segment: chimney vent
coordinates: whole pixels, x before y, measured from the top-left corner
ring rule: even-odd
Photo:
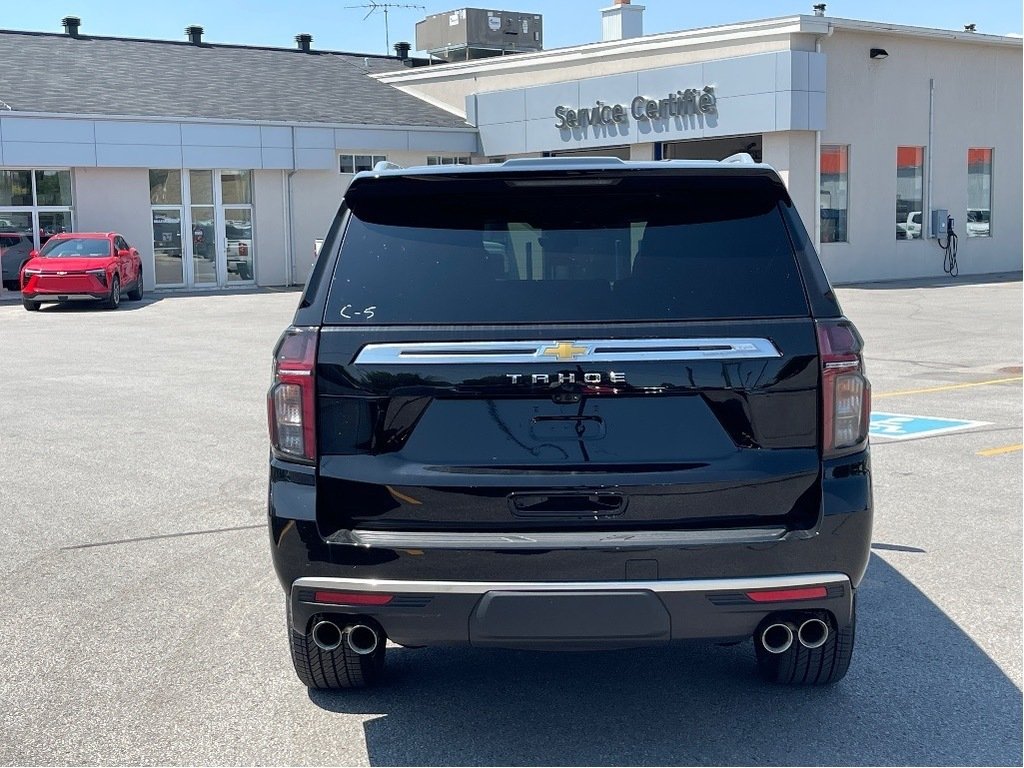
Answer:
[[[643,36],[643,12],[646,7],[639,5],[632,5],[629,0],[614,0],[614,4],[610,7],[601,9],[602,19],[602,41],[613,41],[639,37]]]
[[[298,49],[309,54],[311,51],[312,35],[306,33],[302,33],[295,36],[295,40],[298,45]]]
[[[411,44],[408,42],[397,42],[394,46],[394,48],[396,55],[400,60],[405,61],[409,59]]]
[[[62,24],[66,31],[66,34],[72,37],[78,37],[81,20],[79,17],[71,16],[67,16],[62,19]]]
[[[203,26],[191,25],[185,28],[185,32],[188,37],[190,42],[195,45],[202,45],[202,36],[204,31]]]
[[[826,9],[826,3],[819,3],[812,6],[815,16],[824,16]]]

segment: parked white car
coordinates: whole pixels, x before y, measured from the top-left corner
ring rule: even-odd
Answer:
[[[907,214],[907,218],[905,222],[898,222],[896,226],[896,235],[897,239],[919,239],[922,235],[922,211],[913,211]]]

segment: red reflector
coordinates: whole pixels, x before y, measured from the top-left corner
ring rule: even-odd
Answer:
[[[813,587],[790,589],[750,592],[746,593],[747,597],[755,602],[777,602],[825,598],[827,595],[826,587],[822,586]]]
[[[388,603],[393,599],[393,595],[380,594],[374,593],[355,593],[324,591],[316,591],[314,594],[314,602],[353,605],[383,605]]]

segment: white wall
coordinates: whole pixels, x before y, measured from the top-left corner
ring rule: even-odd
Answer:
[[[73,172],[74,188],[75,228],[80,231],[116,231],[123,235],[130,244],[137,248],[142,257],[145,284],[151,287],[155,285],[153,243],[148,170],[135,168],[75,168]]]
[[[816,148],[815,133],[811,131],[791,131],[787,132],[765,133],[762,137],[762,161],[773,166],[780,174],[812,240],[814,237],[816,218],[819,214],[815,154]]]
[[[278,286],[288,284],[287,265],[287,239],[286,202],[284,182],[285,171],[258,170],[253,172],[253,201],[255,253],[255,276],[257,284],[265,286]]]
[[[947,207],[955,220],[959,239],[959,267],[962,275],[1021,270],[1022,65],[1020,48],[913,38],[882,33],[838,32],[821,42],[827,57],[827,127],[821,136],[823,144],[848,144],[850,176],[849,243],[822,244],[822,261],[831,280],[836,283],[942,275],[942,252],[934,240],[895,240],[896,146],[927,146],[929,79],[935,79],[934,144],[925,151],[933,153],[933,201],[925,201],[924,208]],[[967,238],[965,230],[967,201],[967,152],[969,147],[994,147],[992,238]],[[875,62],[868,57],[871,47],[885,48],[889,58]]]
[[[314,261],[314,241],[324,238],[338,210],[343,194],[354,176],[333,171],[309,171],[296,172],[292,178],[292,240],[294,259],[294,272],[292,282],[299,285],[304,284]],[[356,154],[385,154],[388,160],[404,167],[424,165],[428,154],[452,154],[439,152],[414,152],[393,150],[370,149],[363,147],[351,147],[344,150]],[[260,285],[272,284],[264,281],[261,276]]]
[[[314,260],[314,240],[324,237],[338,209],[342,195],[351,177],[334,171],[301,171],[292,176],[292,242],[294,258],[294,271],[293,282],[300,285],[305,283]]]

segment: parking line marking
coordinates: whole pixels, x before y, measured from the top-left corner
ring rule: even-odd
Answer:
[[[1024,376],[1013,377],[958,384],[946,385],[924,388],[891,392],[872,394],[873,399],[944,391],[1013,382],[1024,381]]]
[[[1024,444],[1014,444],[1016,445],[1011,445],[987,449],[977,452],[977,455],[987,457],[999,455],[1024,450]]]
[[[899,440],[921,438],[947,434],[951,432],[989,425],[989,422],[890,413],[871,411],[869,433],[872,438],[883,438]]]

